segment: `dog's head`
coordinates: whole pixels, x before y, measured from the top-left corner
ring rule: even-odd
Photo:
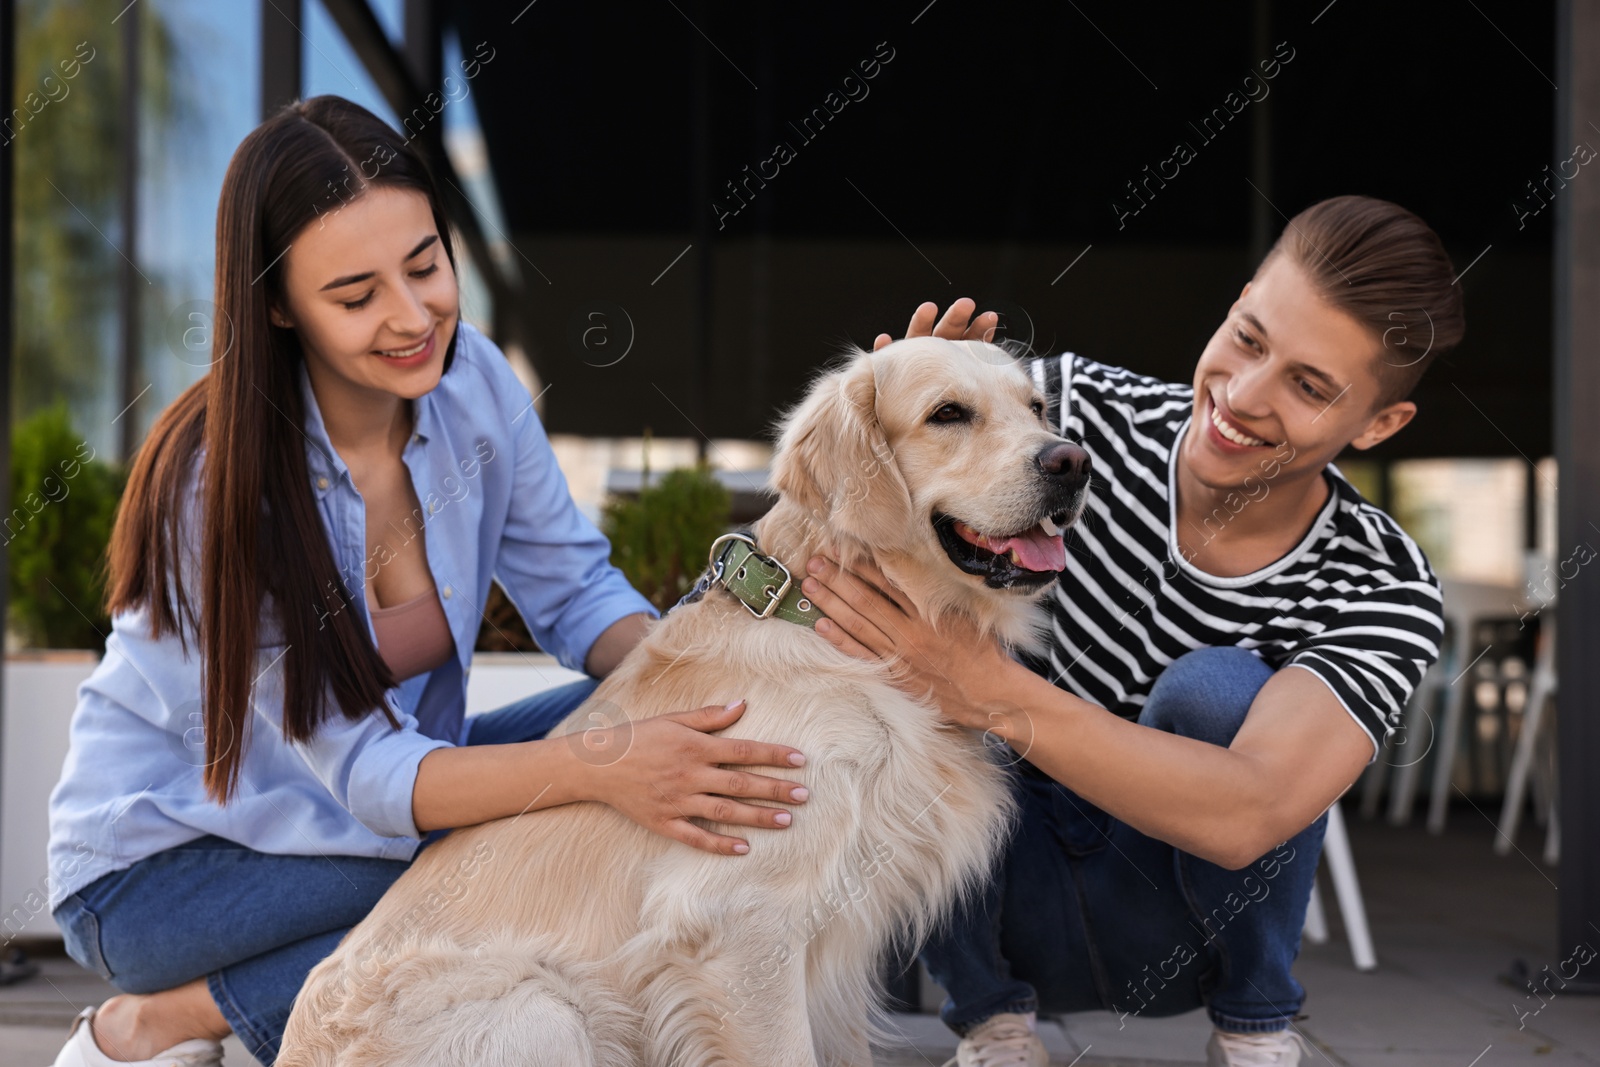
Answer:
[[[824,527],[845,560],[871,558],[925,608],[978,607],[973,614],[1005,631],[1004,619],[1017,616],[1004,606],[1038,593],[1055,580],[1066,562],[1063,530],[1079,517],[1087,500],[1090,461],[1085,450],[1055,435],[1046,424],[1044,399],[1017,362],[1001,347],[920,337],[896,342],[874,353],[857,351],[846,366],[822,376],[783,423],[772,470],[776,489]]]

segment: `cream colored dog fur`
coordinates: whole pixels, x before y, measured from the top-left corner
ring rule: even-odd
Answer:
[[[917,944],[960,894],[979,886],[1004,839],[1010,808],[1001,768],[979,734],[941,723],[933,707],[895,688],[889,666],[848,658],[808,629],[776,619],[758,620],[724,590],[716,589],[662,620],[555,734],[574,738],[587,727],[745,698],[749,709],[724,735],[793,744],[809,757],[799,771],[746,768],[799,780],[812,794],[783,831],[704,824],[752,843],[746,857],[714,856],[649,832],[601,803],[572,804],[458,830],[425,849],[370,913],[309,976],[287,1025],[279,1067],[440,1067],[444,1065],[868,1066],[883,954],[896,937]],[[801,577],[806,559],[827,543],[846,562],[872,559],[931,619],[962,613],[1013,647],[1038,640],[1037,589],[994,588],[954,565],[933,530],[931,515],[954,514],[980,531],[1020,530],[1044,516],[1037,455],[1060,440],[1042,422],[1037,391],[1009,354],[995,346],[924,338],[898,342],[822,376],[783,424],[772,473],[781,498],[754,530],[760,546]],[[975,416],[957,428],[930,420],[930,412],[956,401]]]

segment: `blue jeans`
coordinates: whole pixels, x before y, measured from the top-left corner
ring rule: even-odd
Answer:
[[[295,998],[310,970],[332,952],[347,931],[364,917],[411,862],[359,857],[266,854],[209,834],[153,855],[102,877],[66,899],[54,910],[69,956],[125,993],[151,993],[176,987],[203,975],[224,1019],[258,1061],[271,1067]],[[469,719],[468,745],[522,742],[542,738],[590,694],[598,682],[588,678]],[[427,834],[423,847],[448,832]]]
[[[930,974],[949,994],[940,1016],[959,1034],[997,1013],[1037,1011],[1050,1014],[1109,1009],[1121,1017],[1174,1015],[1204,1006],[1216,1027],[1235,1032],[1277,1031],[1287,1027],[1304,1002],[1304,990],[1291,974],[1318,862],[1327,815],[1242,870],[1228,870],[1146,836],[1088,803],[1026,762],[1017,763],[1012,783],[1022,814],[993,883],[959,909],[925,947],[921,956]],[[1250,650],[1228,647],[1199,649],[1178,658],[1159,676],[1137,721],[1144,725],[1217,745],[1228,746],[1272,669]]]

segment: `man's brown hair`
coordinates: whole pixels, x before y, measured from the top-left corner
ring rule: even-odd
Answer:
[[[1300,266],[1329,305],[1354,317],[1369,330],[1378,346],[1375,368],[1380,387],[1378,408],[1406,399],[1434,357],[1460,343],[1465,330],[1462,294],[1453,266],[1437,235],[1418,216],[1394,203],[1370,197],[1349,195],[1319,201],[1293,217],[1255,271],[1258,278],[1278,255]]]

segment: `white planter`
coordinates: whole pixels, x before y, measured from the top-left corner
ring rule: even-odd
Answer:
[[[68,748],[70,722],[77,703],[77,688],[93,671],[99,660],[93,652],[41,651],[7,654],[4,663],[4,713],[3,766],[0,770],[0,909],[0,951],[15,938],[60,937],[47,902],[48,798],[60,775]],[[468,676],[467,715],[496,709],[539,691],[583,678],[583,674],[561,667],[551,656],[507,653],[477,653]]]
[[[502,707],[538,692],[585,678],[584,674],[564,668],[549,654],[498,653],[477,652],[471,662],[468,678],[466,705],[466,715],[470,716]]]
[[[93,672],[100,658],[90,651],[63,650],[9,653],[4,660],[4,735],[0,742],[3,764],[0,768],[0,909],[0,950],[15,938],[60,937],[49,911],[47,895],[48,796],[58,780],[69,745],[69,725],[76,706],[78,686]]]

